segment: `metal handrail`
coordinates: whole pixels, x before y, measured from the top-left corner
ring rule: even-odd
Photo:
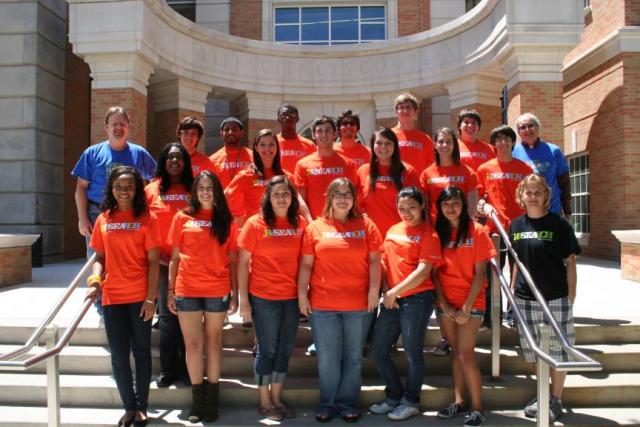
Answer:
[[[505,279],[495,259],[491,259],[490,263],[494,272],[499,279],[502,288],[512,308],[518,322],[519,327],[531,348],[538,356],[541,359],[550,366],[559,371],[599,371],[603,368],[601,364],[570,345],[567,340],[550,310],[544,298],[538,289],[527,269],[522,263],[510,242],[507,234],[499,220],[495,211],[491,210],[490,216],[496,227],[507,248],[513,257],[515,263],[525,279],[538,303],[540,303],[545,318],[558,337],[564,350],[580,361],[559,362],[555,360],[546,352],[541,349],[525,324],[523,315],[516,303],[508,282]]]
[[[0,356],[0,369],[5,370],[25,370],[36,364],[41,362],[54,355],[58,354],[67,343],[68,343],[80,322],[92,304],[91,300],[86,300],[81,309],[76,315],[58,342],[51,348],[43,353],[35,355],[25,360],[19,361],[11,360],[27,352],[36,345],[39,339],[67,301],[73,292],[78,286],[93,264],[97,255],[93,254],[70,283],[65,292],[60,298],[23,346],[11,352]]]

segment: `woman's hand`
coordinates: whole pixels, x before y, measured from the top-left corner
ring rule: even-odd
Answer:
[[[395,309],[399,308],[399,306],[397,302],[397,296],[389,291],[388,291],[384,293],[383,301],[383,305],[388,309]]]
[[[309,300],[307,295],[299,295],[298,301],[300,313],[307,317],[309,317],[312,312],[312,311]]]
[[[232,294],[231,298],[227,312],[229,315],[233,315],[238,309],[238,298],[237,294]]]
[[[142,317],[145,322],[151,320],[155,314],[155,310],[156,306],[154,301],[150,300],[145,300],[142,304],[140,312],[140,317]]]
[[[380,302],[380,297],[378,289],[370,289],[368,293],[368,299],[367,308],[368,312],[374,312],[377,308]]]
[[[243,319],[244,322],[251,322],[252,320],[252,310],[251,305],[248,300],[244,299],[240,302],[239,307],[239,313]]]
[[[471,309],[465,305],[463,305],[463,307],[455,313],[455,320],[457,324],[462,325],[466,324],[469,320],[471,311]]]
[[[87,290],[85,297],[85,300],[89,299],[90,300],[94,303],[98,294],[99,287],[97,286],[90,286]]]
[[[176,297],[174,292],[173,291],[169,291],[167,297],[167,307],[171,313],[177,316],[178,314],[176,304]]]
[[[449,304],[443,301],[441,303],[441,308],[445,317],[447,317],[455,321],[456,319],[456,310],[452,308]]]

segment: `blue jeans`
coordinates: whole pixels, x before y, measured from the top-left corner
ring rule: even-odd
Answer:
[[[158,285],[158,322],[160,339],[159,340],[160,372],[164,375],[175,378],[187,372],[185,358],[186,355],[184,341],[177,316],[170,312],[167,306],[168,276],[168,266],[160,265]]]
[[[433,291],[424,291],[407,297],[397,299],[399,308],[390,310],[381,305],[380,312],[375,325],[370,352],[370,356],[375,362],[376,367],[380,375],[386,384],[385,393],[387,401],[392,407],[401,403],[405,405],[418,407],[420,403],[420,395],[425,369],[424,364],[423,351],[425,331],[428,320],[431,316],[435,299]],[[407,362],[406,387],[402,385],[401,379],[389,354],[392,347],[401,334]]]
[[[284,300],[268,300],[251,295],[250,300],[252,308],[252,315],[257,341],[257,352],[254,364],[254,370],[257,386],[266,386],[272,383],[278,384],[283,383],[288,369],[288,365],[291,353],[294,347],[299,320],[298,299]]]
[[[314,342],[316,346],[320,392],[320,402],[315,409],[318,414],[334,415],[338,412],[341,416],[359,413],[357,407],[361,384],[362,353],[368,329],[374,314],[366,311],[334,311],[314,310],[310,318]]]
[[[148,404],[149,389],[151,376],[151,321],[145,321],[139,316],[143,301],[135,303],[111,305],[104,306],[104,321],[107,338],[110,350],[113,374],[125,410],[142,410],[146,411]],[[130,364],[130,355],[133,351],[135,366],[135,387]]]

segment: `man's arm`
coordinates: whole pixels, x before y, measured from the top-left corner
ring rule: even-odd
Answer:
[[[90,182],[84,179],[78,177],[75,192],[75,199],[78,217],[78,228],[81,235],[89,237],[92,232],[92,225],[89,219],[87,210],[88,206],[87,190]]]
[[[564,215],[568,216],[572,214],[571,201],[571,195],[570,176],[569,172],[565,173],[565,174],[558,176],[558,184],[560,189],[561,195],[560,194]]]

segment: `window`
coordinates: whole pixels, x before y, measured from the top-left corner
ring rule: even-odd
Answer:
[[[195,22],[196,16],[196,0],[166,0],[167,4],[173,9],[181,15],[190,20]]]
[[[382,40],[386,39],[386,29],[385,10],[383,6],[333,6],[329,7],[281,7],[275,8],[274,33],[274,41],[287,44],[310,45],[334,45],[363,43]]]
[[[572,217],[571,215],[572,224],[576,233],[590,233],[590,203],[589,180],[589,157],[588,153],[581,153],[568,158],[572,198]]]

